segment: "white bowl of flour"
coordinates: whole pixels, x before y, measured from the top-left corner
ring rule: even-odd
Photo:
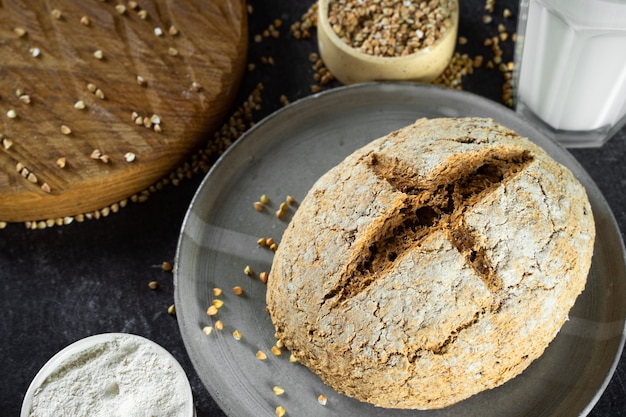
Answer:
[[[122,333],[108,333],[88,337],[71,344],[59,352],[46,363],[34,378],[25,396],[20,417],[77,416],[112,417],[193,417],[195,413],[191,389],[183,369],[170,353],[156,343],[139,336]]]

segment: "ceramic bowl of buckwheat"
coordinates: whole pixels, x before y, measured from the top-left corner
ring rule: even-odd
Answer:
[[[326,66],[339,81],[345,84],[373,81],[413,81],[430,82],[443,72],[452,57],[456,43],[459,14],[458,0],[320,0],[318,4],[318,43],[321,56]]]

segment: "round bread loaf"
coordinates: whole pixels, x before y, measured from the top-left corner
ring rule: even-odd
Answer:
[[[286,229],[274,259],[268,283],[267,305],[278,336],[299,360],[336,391],[380,407],[427,409],[444,407],[501,384],[519,374],[546,349],[568,317],[568,312],[585,286],[593,252],[595,229],[591,207],[584,189],[571,172],[530,141],[486,118],[444,119],[424,119],[381,138],[354,152],[315,183]]]

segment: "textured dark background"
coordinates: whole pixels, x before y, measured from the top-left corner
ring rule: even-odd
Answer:
[[[166,312],[173,301],[172,274],[161,270],[162,261],[173,261],[179,233],[184,215],[202,176],[197,175],[176,186],[169,186],[152,195],[146,203],[133,204],[105,218],[42,230],[28,230],[21,224],[10,224],[0,232],[0,281],[2,300],[0,327],[0,415],[17,416],[29,383],[43,364],[60,349],[81,338],[102,332],[130,332],[150,338],[170,351],[186,369],[192,385],[198,416],[224,416],[200,382],[187,356],[175,318]],[[255,69],[247,73],[241,88],[242,101],[260,81],[264,84],[261,109],[253,113],[257,121],[282,106],[279,96],[284,95],[291,101],[311,94],[311,87],[315,82],[308,54],[317,50],[315,38],[299,41],[289,34],[289,26],[300,19],[313,2],[300,0],[250,0],[253,11],[249,18],[250,36],[249,61],[256,64]],[[622,163],[626,158],[626,129],[600,149],[581,149],[572,151],[596,182],[613,210],[623,236],[626,229],[626,169]],[[490,49],[483,45],[483,38],[497,34],[497,24],[502,22],[510,33],[515,31],[518,7],[515,0],[496,0],[492,24],[483,23],[485,0],[461,0],[460,36],[468,38],[468,43],[457,48],[471,56],[482,55],[487,59],[491,56]],[[594,417],[626,416],[626,355],[623,354],[615,375],[590,415]],[[503,77],[498,70],[479,69],[464,79],[463,89],[501,102]],[[283,21],[279,38],[265,38],[259,44],[252,39],[259,34],[277,17]],[[513,61],[513,48],[510,40],[503,43],[504,62]],[[149,290],[147,283],[153,280],[159,281],[159,290]],[[273,57],[274,64],[263,64],[260,57]],[[511,9],[513,17],[503,18],[503,8]]]

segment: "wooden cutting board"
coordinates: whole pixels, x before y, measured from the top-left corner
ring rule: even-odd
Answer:
[[[175,170],[197,149],[208,140],[224,119],[234,100],[245,68],[247,47],[247,13],[245,0],[141,0],[137,1],[107,0],[0,0],[0,221],[15,222],[55,219],[91,212],[116,203],[146,189]]]

